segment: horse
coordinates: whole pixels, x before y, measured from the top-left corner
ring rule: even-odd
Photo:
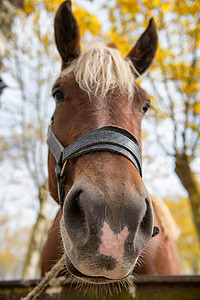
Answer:
[[[52,93],[56,106],[49,128],[48,137],[49,152],[48,161],[48,181],[50,194],[60,206],[54,221],[43,250],[41,266],[43,276],[64,253],[66,262],[65,269],[67,273],[81,281],[96,284],[107,284],[124,280],[133,274],[165,274],[174,275],[179,273],[179,261],[177,247],[173,237],[174,227],[170,223],[171,218],[166,208],[163,210],[161,202],[152,199],[142,180],[141,155],[142,144],[141,137],[141,125],[142,119],[150,106],[150,99],[147,93],[135,80],[146,71],[153,61],[156,52],[158,41],[157,26],[152,17],[148,26],[124,59],[117,48],[101,45],[93,45],[81,52],[79,27],[71,7],[71,0],[62,3],[56,14],[54,24],[56,45],[62,60],[61,72],[52,89]],[[159,214],[159,210],[166,216],[168,232],[167,236]]]

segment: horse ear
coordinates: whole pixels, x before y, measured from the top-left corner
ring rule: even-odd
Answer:
[[[73,14],[71,8],[71,1],[69,0],[62,3],[57,12],[55,18],[54,23],[55,39],[57,47],[62,59],[63,65],[63,67],[70,61],[74,59],[79,56],[80,50],[80,34],[79,27],[74,15]]]
[[[137,77],[143,73],[145,72],[152,62],[156,52],[158,43],[157,27],[155,22],[153,18],[150,19],[149,25],[145,32],[143,33],[130,52],[127,57],[131,60],[135,68],[139,74],[135,74],[136,76]]]

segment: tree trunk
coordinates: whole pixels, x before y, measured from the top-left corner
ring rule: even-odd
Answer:
[[[200,185],[198,181],[197,180],[196,176],[192,171],[190,167],[190,165],[188,157],[185,153],[181,154],[179,153],[177,154],[176,155],[176,164],[175,171],[182,183],[184,187],[188,193],[193,216],[194,224],[196,228],[199,239],[199,243],[200,241]]]
[[[50,209],[50,205],[47,201],[47,190],[44,185],[39,187],[39,192],[40,210],[38,214],[36,222],[33,228],[31,236],[27,253],[23,269],[22,276],[24,278],[35,278],[40,277],[40,262],[41,254],[44,243],[45,242],[49,227],[49,223],[46,217],[47,217],[48,213]]]

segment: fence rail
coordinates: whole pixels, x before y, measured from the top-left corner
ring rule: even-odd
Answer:
[[[113,293],[112,296],[109,291],[99,290],[94,291],[77,288],[75,283],[69,282],[63,285],[59,284],[57,280],[41,294],[38,300],[75,300],[79,299],[84,300],[134,300],[186,300],[200,300],[200,274],[195,276],[138,276],[135,282],[135,287],[128,288],[128,292],[124,290],[117,294]],[[25,296],[32,288],[36,286],[39,280],[18,280],[14,281],[0,281],[0,300],[17,300]],[[97,293],[102,294],[97,297]],[[111,291],[116,289],[112,287]]]

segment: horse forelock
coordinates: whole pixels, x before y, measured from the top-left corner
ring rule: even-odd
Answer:
[[[61,76],[62,77],[68,76],[69,74],[73,74],[77,83],[81,89],[85,91],[91,96],[100,97],[104,98],[108,92],[116,90],[122,95],[125,95],[129,100],[133,99],[135,87],[134,67],[129,59],[123,59],[118,49],[111,48],[104,46],[100,45],[96,45],[91,47],[87,50],[82,52],[77,59],[71,62],[71,63],[67,68],[62,71]]]

